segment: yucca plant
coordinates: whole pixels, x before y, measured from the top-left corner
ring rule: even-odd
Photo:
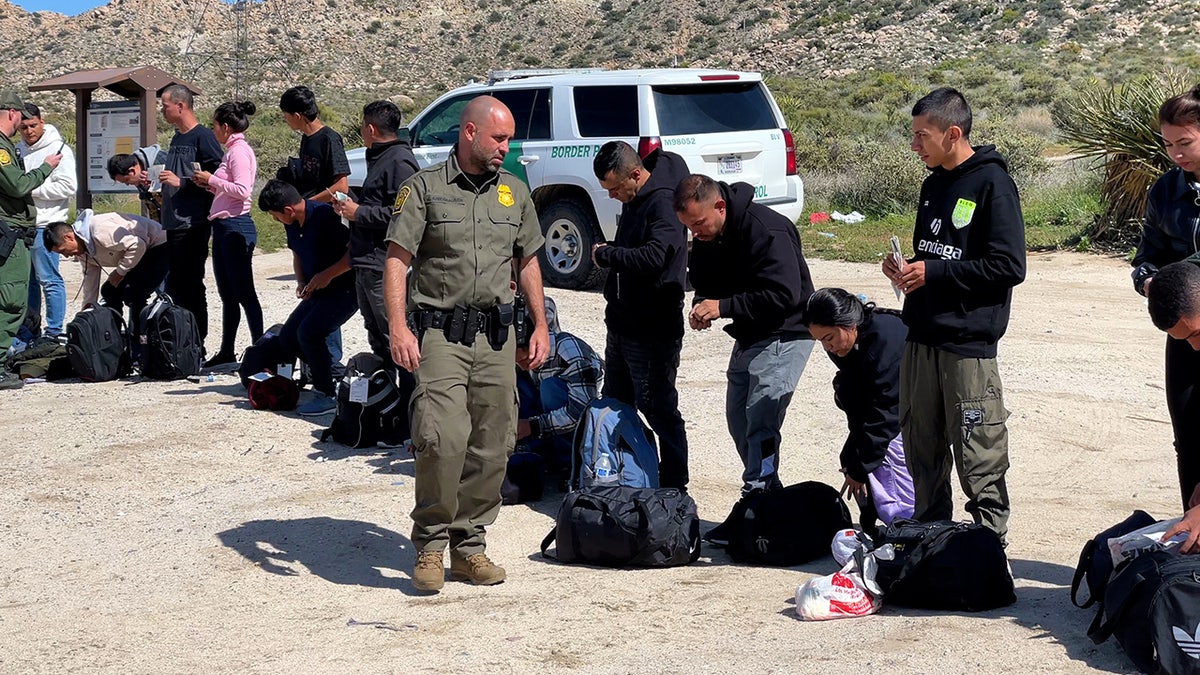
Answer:
[[[1112,85],[1093,79],[1073,94],[1054,105],[1053,118],[1064,140],[1080,157],[1097,159],[1097,168],[1102,174],[1101,192],[1106,206],[1104,215],[1096,224],[1090,236],[1092,240],[1131,241],[1138,238],[1149,186],[1172,165],[1158,134],[1157,112],[1163,101],[1191,87],[1190,79],[1183,73],[1174,70],[1141,76],[1123,84]]]

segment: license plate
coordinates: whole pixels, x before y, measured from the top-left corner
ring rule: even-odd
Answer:
[[[743,169],[741,157],[732,156],[730,157],[721,157],[718,169],[719,175],[741,174]]]

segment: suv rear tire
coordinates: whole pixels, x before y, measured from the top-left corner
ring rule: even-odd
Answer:
[[[604,241],[595,218],[587,208],[572,200],[559,200],[550,203],[538,214],[546,242],[541,252],[540,259],[544,281],[547,285],[569,289],[589,289],[598,285],[603,275],[603,270],[595,265],[590,257],[593,245]]]

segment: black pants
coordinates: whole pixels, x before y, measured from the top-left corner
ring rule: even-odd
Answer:
[[[679,363],[682,339],[654,341],[632,339],[609,331],[607,337],[603,394],[634,406],[644,415],[649,425],[657,437],[660,456],[660,482],[663,487],[684,488],[688,482],[688,452],[685,425],[678,408],[678,394],[675,383]]]
[[[160,245],[148,249],[136,265],[126,275],[119,287],[115,287],[106,282],[101,284],[100,295],[105,305],[120,310],[121,304],[129,309],[128,325],[130,332],[131,356],[136,363],[140,358],[141,348],[141,337],[145,332],[145,327],[141,321],[141,313],[148,303],[149,297],[163,282],[168,273],[169,253],[169,245]]]
[[[242,310],[245,312],[252,343],[259,339],[263,332],[263,312],[255,290],[252,263],[254,249],[256,245],[256,229],[249,214],[238,217],[213,221],[213,267],[217,288],[222,304],[222,333],[219,353],[226,355],[235,355],[235,342]]]
[[[1200,353],[1192,349],[1186,341],[1168,337],[1165,358],[1165,387],[1168,409],[1172,422],[1179,480],[1183,506],[1187,508],[1189,499],[1196,486],[1200,483]]]
[[[334,395],[334,384],[332,370],[333,358],[327,342],[328,336],[343,325],[357,310],[353,288],[348,285],[341,285],[337,287],[321,289],[299,303],[285,322],[279,338],[286,356],[299,356],[310,368],[313,388],[327,395]]]
[[[209,244],[212,228],[211,222],[205,219],[195,218],[190,228],[168,231],[169,261],[169,271],[166,281],[166,290],[176,304],[193,312],[203,344],[208,332],[208,315],[204,281],[205,267],[209,252]]]
[[[393,360],[390,351],[390,339],[389,326],[383,292],[383,270],[370,267],[358,267],[354,269],[357,303],[365,325],[369,345],[373,353],[388,364],[392,364]]]

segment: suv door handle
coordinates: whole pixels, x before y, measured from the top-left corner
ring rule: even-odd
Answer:
[[[521,155],[518,157],[518,161],[521,165],[526,166],[535,162],[539,161],[540,157],[536,155]]]

